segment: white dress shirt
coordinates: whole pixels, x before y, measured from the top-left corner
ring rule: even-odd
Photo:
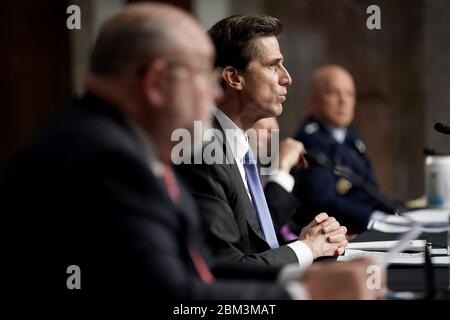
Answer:
[[[283,170],[277,169],[275,169],[267,175],[267,177],[264,181],[266,185],[268,182],[272,182],[276,183],[282,187],[283,189],[289,193],[291,193],[293,189],[295,184],[295,180],[293,176],[288,172]]]
[[[326,126],[330,133],[333,138],[340,144],[344,143],[347,135],[347,129],[345,128],[340,128],[330,125],[326,125]]]

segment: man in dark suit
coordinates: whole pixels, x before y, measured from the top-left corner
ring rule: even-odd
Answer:
[[[10,159],[0,177],[1,204],[6,213],[4,224],[8,238],[6,259],[1,263],[9,269],[8,277],[13,283],[9,296],[23,298],[29,293],[37,292],[33,299],[49,296],[56,299],[63,296],[93,299],[109,297],[141,296],[147,304],[160,299],[286,299],[298,297],[298,277],[276,285],[275,281],[247,280],[220,280],[214,278],[204,261],[206,250],[202,241],[202,229],[195,205],[173,173],[171,167],[172,131],[181,128],[192,132],[194,119],[209,123],[211,105],[217,95],[212,77],[213,46],[196,21],[185,13],[172,7],[154,4],[130,5],[106,22],[101,31],[92,54],[86,94],[49,122],[23,150]],[[311,298],[321,298],[316,292],[318,286],[326,296],[334,290],[317,277],[317,271],[312,270],[305,280],[304,288]],[[334,278],[347,273],[363,276],[370,260],[336,268],[323,267],[325,274]],[[362,281],[354,281],[341,294],[364,298],[360,289],[373,297]],[[277,276],[272,270],[265,269],[265,278]],[[79,299],[73,299],[74,305],[78,307]],[[345,286],[338,278],[336,285]]]
[[[279,125],[276,116],[259,120],[251,128],[254,132],[256,138],[249,140],[251,142],[255,140],[255,145],[251,146],[255,154],[262,155],[263,161],[259,161],[259,165],[268,171],[260,177],[264,187],[264,191],[277,235],[280,243],[291,240],[296,240],[298,236],[291,236],[290,232],[286,234],[287,224],[295,213],[300,204],[297,198],[292,192],[295,182],[295,178],[291,175],[291,171],[299,167],[307,166],[308,164],[304,156],[305,149],[301,142],[289,137],[283,139],[277,144],[279,137]],[[271,143],[274,138],[274,144]]]
[[[206,161],[201,164],[185,164],[178,168],[188,181],[209,229],[207,240],[217,257],[224,260],[280,266],[289,263],[298,263],[302,268],[310,265],[314,259],[321,256],[341,254],[347,244],[345,237],[346,229],[340,226],[338,222],[324,213],[320,214],[307,226],[302,230],[299,240],[280,246],[276,238],[276,234],[254,161],[254,157],[249,147],[245,132],[257,121],[263,118],[277,116],[281,113],[291,79],[284,66],[277,39],[282,30],[281,22],[275,18],[264,16],[232,16],[219,21],[209,31],[216,48],[216,66],[223,68],[222,79],[224,90],[224,97],[214,112],[217,137],[216,141],[221,141],[221,150],[228,161],[224,163],[211,163]]]
[[[301,226],[300,220],[325,210],[337,218],[353,232],[365,231],[374,211],[392,212],[395,204],[380,191],[375,180],[367,154],[365,145],[355,129],[350,125],[354,118],[355,98],[356,94],[353,78],[346,70],[339,66],[333,65],[327,65],[317,70],[314,74],[312,84],[312,90],[309,102],[310,108],[310,115],[301,125],[296,136],[298,140],[303,142],[310,155],[315,157],[309,168],[298,170],[295,174],[296,180],[295,193],[303,206],[294,219]],[[333,169],[337,166],[344,168],[349,174],[340,175]]]

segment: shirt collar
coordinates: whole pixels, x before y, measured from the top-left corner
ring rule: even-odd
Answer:
[[[139,125],[134,121],[128,118],[128,122],[133,132],[142,146],[143,148],[145,158],[148,165],[153,174],[159,177],[162,175],[162,163],[158,159],[155,152],[153,143],[151,138],[145,130]]]
[[[222,111],[218,108],[214,108],[213,113],[217,119],[220,125],[223,129],[225,133],[227,143],[229,144],[232,150],[233,155],[238,161],[242,162],[246,153],[248,152],[249,148],[248,138],[244,131],[240,128]]]
[[[329,131],[331,135],[337,142],[341,144],[344,143],[347,135],[347,129],[345,128],[340,128],[330,125],[326,125],[326,126]]]

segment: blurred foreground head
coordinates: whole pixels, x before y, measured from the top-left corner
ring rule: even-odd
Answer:
[[[355,86],[353,78],[347,70],[337,65],[327,65],[320,68],[314,72],[312,82],[312,91],[310,97],[310,113],[321,122],[340,128],[344,128],[349,126],[353,120],[354,116],[355,100]]]
[[[205,31],[191,16],[181,10],[171,6],[159,4],[134,4],[126,7],[119,13],[107,20],[101,29],[90,59],[90,69],[86,89],[113,103],[128,117],[139,124],[149,133],[157,147],[161,160],[170,160],[171,134],[175,129],[184,128],[193,131],[193,120],[203,121],[204,125],[209,126],[211,108],[219,92],[213,76],[214,48]]]

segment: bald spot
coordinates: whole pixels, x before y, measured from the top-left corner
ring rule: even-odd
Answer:
[[[137,33],[147,34],[146,42],[144,38],[139,38],[141,43],[132,43],[131,45],[142,47],[141,54],[149,56],[162,56],[176,58],[181,57],[187,53],[206,55],[213,52],[213,45],[206,32],[202,27],[195,19],[185,12],[171,5],[150,3],[139,3],[129,5],[105,22],[100,32],[99,41],[106,39],[116,39],[119,34],[125,30],[133,30]],[[123,43],[115,43],[117,47],[123,46],[122,50],[128,50]],[[138,63],[138,61],[129,61],[131,62]],[[149,57],[142,57],[145,59]]]
[[[313,73],[312,82],[312,94],[320,94],[326,90],[330,85],[331,81],[350,81],[354,86],[354,80],[350,73],[345,69],[337,65],[327,65],[318,69]]]

